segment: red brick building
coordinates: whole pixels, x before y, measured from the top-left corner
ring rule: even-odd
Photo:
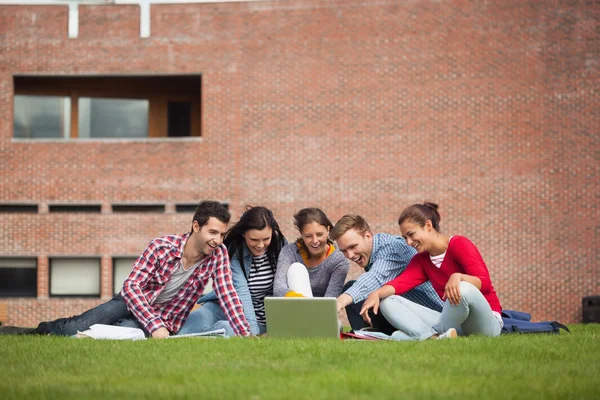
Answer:
[[[443,231],[469,236],[483,254],[504,307],[531,311],[536,319],[555,318],[568,323],[581,321],[581,298],[600,292],[600,2],[583,0],[402,1],[318,0],[158,2],[102,1],[91,4],[0,1],[0,305],[6,306],[8,324],[26,324],[82,311],[112,296],[132,261],[153,237],[189,230],[192,206],[202,199],[216,199],[228,204],[235,220],[247,203],[272,207],[286,235],[293,239],[292,214],[301,207],[321,206],[333,221],[350,212],[364,215],[375,230],[398,234],[396,220],[404,206],[427,199],[440,202]]]

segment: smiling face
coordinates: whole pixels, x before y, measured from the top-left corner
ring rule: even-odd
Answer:
[[[328,247],[327,239],[329,232],[329,228],[316,222],[310,222],[312,223],[305,224],[300,231],[301,237],[308,250],[310,256],[314,258],[320,258],[327,251]]]
[[[406,220],[400,225],[400,229],[402,236],[406,241],[408,245],[416,249],[417,253],[421,253],[425,251],[429,251],[429,247],[431,243],[432,233],[434,231],[432,227],[431,221],[427,220],[424,227],[410,220]]]
[[[336,240],[339,249],[344,255],[348,259],[358,264],[361,268],[365,268],[369,262],[373,247],[373,238],[371,232],[368,231],[363,234],[354,229],[349,229]]]
[[[224,236],[227,229],[227,224],[214,217],[210,217],[206,223],[206,224],[200,227],[197,221],[193,221],[192,228],[193,233],[190,238],[193,242],[195,250],[201,254],[207,256],[211,255],[213,252],[223,241]]]
[[[271,227],[267,226],[261,230],[255,229],[251,229],[245,232],[243,235],[246,245],[253,257],[263,256],[271,242],[273,232]]]

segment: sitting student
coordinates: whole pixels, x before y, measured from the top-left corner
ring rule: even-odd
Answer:
[[[336,241],[339,249],[345,257],[353,261],[366,271],[354,281],[350,281],[345,285],[344,292],[337,298],[338,310],[345,308],[347,316],[354,331],[367,326],[360,314],[364,301],[368,295],[377,289],[386,282],[402,274],[416,252],[402,237],[381,233],[373,234],[366,220],[359,215],[349,214],[342,217],[336,224],[331,233],[331,238]],[[402,295],[415,303],[441,312],[443,304],[430,282],[426,282]],[[380,315],[374,315],[372,326],[383,333],[392,334],[396,329]]]
[[[96,324],[114,325],[140,328],[153,338],[164,338],[179,331],[202,292],[207,281],[211,278],[215,284],[215,292],[228,320],[236,333],[241,336],[251,335],[248,323],[244,315],[242,305],[232,283],[227,250],[222,242],[231,216],[224,206],[215,201],[205,201],[200,203],[194,214],[191,231],[185,234],[165,236],[153,240],[136,261],[129,276],[125,281],[121,292],[109,301],[79,315],[40,323],[37,328],[1,327],[0,333],[37,334],[71,336]]]
[[[380,310],[384,317],[398,330],[392,336],[397,339],[406,340],[437,338],[454,338],[459,335],[481,334],[487,336],[499,336],[502,327],[501,306],[491,281],[488,270],[478,250],[470,240],[462,236],[448,236],[441,233],[439,228],[440,216],[437,203],[414,204],[403,211],[398,221],[402,235],[417,252],[403,273],[374,292],[367,298],[360,313],[366,321],[370,320],[368,310],[372,309],[375,314]],[[419,305],[403,297],[398,296],[429,280],[437,293],[445,302],[441,313]]]
[[[299,211],[294,215],[295,225],[301,236],[295,242],[284,246],[279,257],[275,279],[274,296],[279,297],[287,296],[308,297],[336,297],[341,294],[349,266],[348,260],[334,247],[333,243],[328,237],[332,224],[323,211],[318,208],[306,208]]]
[[[246,318],[250,325],[251,332],[256,335],[265,333],[266,329],[264,298],[273,294],[273,282],[279,254],[286,241],[270,209],[258,206],[247,209],[236,224],[229,230],[224,240],[229,253],[233,278],[233,284],[241,300]],[[178,334],[185,334],[208,331],[221,328],[225,329],[228,337],[234,333],[213,291],[199,299],[197,303],[204,303],[201,307],[193,311]]]

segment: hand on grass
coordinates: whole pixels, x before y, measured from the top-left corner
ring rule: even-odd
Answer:
[[[446,300],[446,299],[453,305],[457,305],[460,301],[461,297],[460,296],[460,291],[461,273],[455,273],[451,275],[446,284],[443,298],[441,299]]]
[[[365,322],[372,326],[372,323],[368,312],[372,307],[374,315],[377,315],[379,307],[380,301],[379,295],[376,290],[368,296],[363,305],[361,309],[360,314]]]
[[[169,337],[170,334],[166,327],[162,327],[152,333],[152,338],[155,339],[161,339]]]

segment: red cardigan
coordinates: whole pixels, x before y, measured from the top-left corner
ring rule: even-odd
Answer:
[[[443,261],[440,268],[436,268],[430,259],[430,255],[427,251],[414,256],[404,272],[386,284],[394,287],[396,295],[400,295],[429,280],[437,294],[442,298],[447,281],[453,273],[462,273],[476,277],[481,280],[481,292],[488,302],[493,311],[501,313],[502,309],[501,305],[491,281],[488,270],[477,248],[470,240],[463,236],[453,236],[450,241]]]

